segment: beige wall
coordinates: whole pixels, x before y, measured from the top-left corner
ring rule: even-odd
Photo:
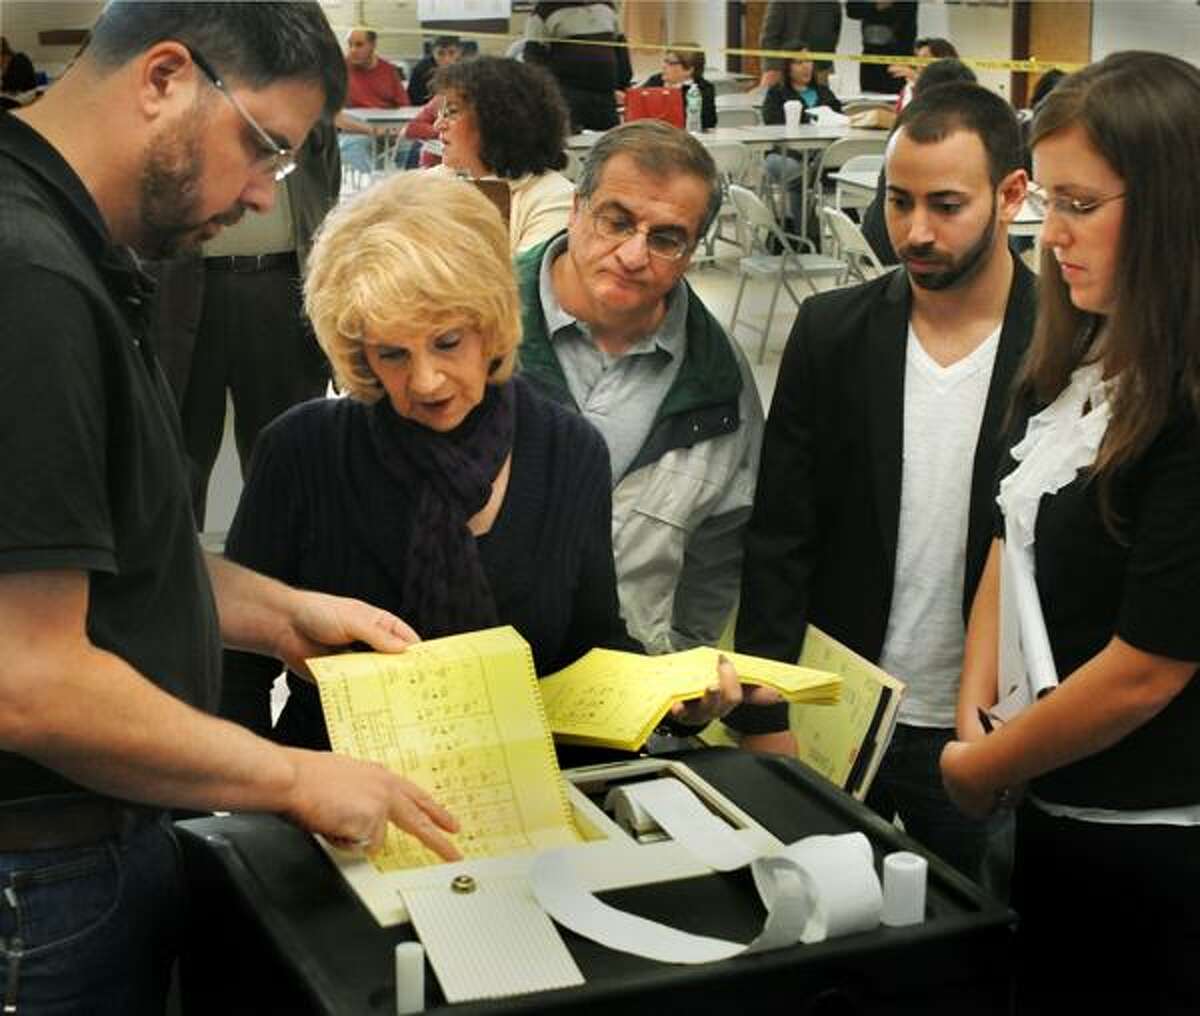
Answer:
[[[41,46],[38,41],[38,32],[52,29],[89,29],[99,15],[104,4],[90,0],[63,0],[59,2],[30,2],[26,0],[0,0],[0,31],[15,51],[28,53],[36,69],[57,76],[74,54],[75,46]]]

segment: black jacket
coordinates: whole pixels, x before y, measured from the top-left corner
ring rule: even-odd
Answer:
[[[914,52],[917,33],[918,2],[896,2],[881,10],[875,3],[861,0],[847,0],[846,16],[862,21],[863,55],[883,55],[897,57],[906,57]],[[887,70],[887,65],[862,63],[859,67],[861,90],[897,94],[903,89],[904,80],[892,77]]]
[[[798,658],[809,620],[872,662],[880,657],[892,601],[901,497],[904,371],[912,292],[906,273],[901,269],[864,284],[814,296],[803,302],[785,351],[767,423],[754,510],[747,534],[736,643],[738,650],[792,662]],[[980,579],[993,533],[994,482],[1003,449],[1002,428],[1012,380],[1031,336],[1035,310],[1035,278],[1017,259],[976,450],[970,491],[963,608],[966,617]],[[753,720],[740,717],[736,725],[748,729]],[[786,726],[785,715],[772,729]]]

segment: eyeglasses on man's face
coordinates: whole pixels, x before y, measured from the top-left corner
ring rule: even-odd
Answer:
[[[1084,198],[1061,195],[1052,195],[1039,185],[1031,183],[1026,191],[1026,201],[1035,214],[1044,218],[1050,209],[1067,218],[1079,218],[1089,215],[1103,205],[1126,196],[1124,192],[1104,197],[1092,198]]]
[[[601,238],[616,244],[623,244],[640,232],[644,233],[646,247],[649,254],[657,258],[668,261],[678,261],[691,251],[692,243],[685,231],[677,227],[641,229],[628,214],[615,210],[593,208],[589,202],[585,202],[596,234]]]
[[[270,172],[276,181],[281,181],[296,168],[297,155],[294,149],[279,145],[254,118],[245,108],[238,98],[232,93],[218,74],[202,55],[190,47],[186,47],[193,61],[211,83],[232,105],[244,121],[251,129],[259,142],[262,153],[254,165]]]

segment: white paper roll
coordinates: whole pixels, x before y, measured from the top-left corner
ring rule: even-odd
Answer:
[[[884,925],[896,927],[920,923],[924,921],[927,874],[927,864],[926,859],[912,852],[900,851],[885,856],[883,866],[883,906],[881,921]]]
[[[861,832],[835,836],[812,836],[791,845],[784,852],[810,877],[813,887],[814,905],[801,939],[804,943],[820,942],[828,938],[878,927],[882,905],[882,893],[878,877],[874,869],[873,854],[869,842]]]
[[[401,942],[395,948],[396,1011],[399,1016],[403,1015],[424,1012],[424,974],[425,950],[420,942]]]

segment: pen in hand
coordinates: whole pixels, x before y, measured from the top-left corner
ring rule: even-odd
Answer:
[[[994,730],[994,725],[990,716],[982,707],[977,707],[977,714],[982,727],[987,734],[991,734]]]

